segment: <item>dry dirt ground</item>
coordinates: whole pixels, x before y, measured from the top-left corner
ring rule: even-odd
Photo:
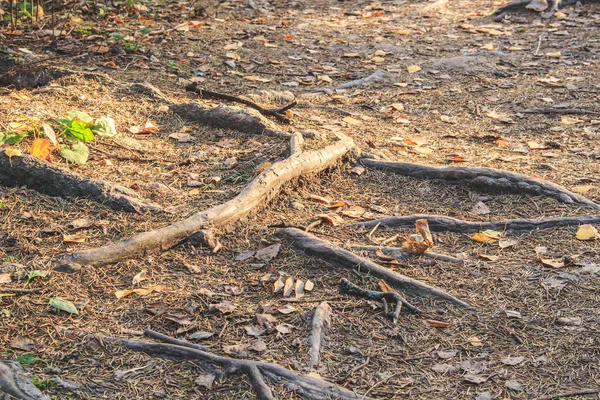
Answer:
[[[0,29],[1,46],[24,57],[72,69],[109,75],[69,75],[38,89],[3,90],[0,95],[0,130],[24,116],[52,124],[73,109],[114,118],[120,135],[91,142],[91,158],[85,166],[71,166],[55,155],[52,163],[88,176],[120,183],[169,209],[169,213],[140,215],[118,212],[86,200],[53,198],[22,187],[0,187],[0,268],[17,263],[28,271],[51,269],[51,261],[72,251],[106,244],[164,225],[235,196],[259,171],[262,164],[287,158],[287,140],[208,128],[184,121],[163,108],[164,102],[128,90],[130,82],[151,82],[177,104],[197,98],[183,89],[191,79],[207,89],[238,96],[266,91],[291,91],[300,102],[292,111],[292,125],[279,124],[283,131],[313,130],[318,136],[306,144],[315,149],[335,140],[336,131],[353,137],[361,149],[390,159],[438,165],[462,165],[500,168],[551,180],[600,203],[600,117],[592,114],[528,114],[520,111],[535,108],[576,108],[600,113],[600,7],[593,5],[567,7],[559,17],[544,21],[534,12],[519,12],[498,23],[487,17],[497,4],[486,1],[450,1],[445,7],[417,14],[428,3],[412,1],[256,1],[254,10],[244,0],[202,5],[185,2],[147,2],[103,10],[74,2],[71,15],[57,20],[63,34],[54,44],[49,36],[50,12],[40,29],[24,20],[15,35]],[[55,399],[76,398],[94,399],[171,398],[233,399],[256,398],[246,377],[228,377],[203,387],[204,373],[194,362],[154,358],[90,339],[93,334],[136,338],[145,327],[184,339],[201,330],[214,335],[198,341],[216,353],[277,363],[293,370],[308,372],[307,321],[314,307],[326,298],[333,309],[332,325],[326,333],[319,376],[372,398],[522,399],[600,387],[599,241],[577,241],[574,227],[508,235],[517,242],[509,247],[475,242],[467,234],[435,234],[436,251],[465,258],[464,266],[418,259],[393,266],[397,271],[439,287],[473,305],[471,312],[424,299],[408,298],[424,310],[421,316],[403,312],[397,326],[385,317],[380,304],[338,294],[338,282],[343,276],[369,289],[377,289],[377,280],[301,254],[285,243],[275,259],[235,261],[240,253],[278,243],[270,224],[306,225],[328,210],[309,198],[318,194],[366,208],[362,221],[387,215],[438,214],[476,221],[590,214],[594,212],[541,197],[483,193],[468,188],[367,170],[360,176],[351,173],[352,161],[287,186],[280,196],[250,217],[217,232],[223,248],[215,254],[201,245],[185,243],[163,253],[67,274],[54,271],[29,283],[41,292],[0,297],[1,359],[14,360],[27,353],[40,359],[26,366],[46,393]],[[323,224],[312,230],[318,236],[341,245],[355,243],[372,245],[407,230],[370,232]],[[272,288],[277,274],[314,282],[315,286],[300,302],[288,302]],[[316,93],[371,74],[378,68],[391,74],[386,80],[336,92]],[[116,299],[115,292],[131,288],[133,277],[146,269],[146,279],[134,287],[162,286],[162,291]],[[534,248],[545,245],[552,259],[576,258],[576,262],[559,269],[538,263]],[[272,313],[281,325],[254,337],[257,313]],[[52,309],[47,300],[57,296],[81,306],[79,317]],[[68,223],[84,218],[92,225],[77,232],[86,237],[84,243],[67,243],[62,235],[75,233]],[[127,129],[151,121],[159,131],[136,136]],[[287,387],[273,386],[277,398],[297,398]],[[237,306],[225,314],[211,306],[227,300]],[[169,137],[176,132],[191,136],[181,143]],[[447,321],[446,328],[432,327],[426,320]],[[22,282],[0,283],[1,287],[23,288]],[[224,162],[234,156],[240,164],[229,169]],[[481,200],[490,212],[472,209]],[[31,137],[17,146],[27,153]]]

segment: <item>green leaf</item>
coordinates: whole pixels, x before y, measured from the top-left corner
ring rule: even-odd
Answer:
[[[151,29],[146,27],[147,28],[144,28],[138,31],[141,33],[145,35],[150,33],[151,32],[153,31]]]
[[[36,270],[29,272],[25,286],[27,286],[34,278],[39,277],[44,277],[48,276],[49,272],[48,270]]]
[[[102,136],[116,136],[117,134],[115,123],[114,119],[104,116],[99,118],[95,121],[94,125],[89,128],[95,133]]]
[[[89,150],[85,144],[81,142],[75,142],[71,147],[67,146],[63,146],[59,154],[66,160],[70,162],[79,164],[83,165],[87,162],[89,155]]]
[[[10,131],[8,132],[0,132],[0,142],[1,144],[5,144],[12,145],[20,143],[24,138],[28,136],[28,132],[17,133]]]
[[[40,361],[44,362],[44,360],[38,357],[36,357],[31,354],[24,354],[20,356],[15,360],[15,361],[21,364],[27,365],[31,365],[32,364],[36,361]]]
[[[85,142],[89,142],[94,140],[94,136],[91,130],[84,121],[77,120],[71,121],[71,125],[66,127],[65,133],[70,136],[78,140]]]
[[[74,121],[79,120],[83,122],[87,125],[91,125],[93,122],[93,118],[88,114],[87,113],[75,110],[71,110],[67,116],[67,119]]]
[[[111,33],[109,36],[114,38],[117,39],[121,39],[125,36],[124,35],[120,33],[114,32],[115,33]]]
[[[63,299],[59,297],[55,297],[51,299],[50,300],[49,304],[53,307],[58,309],[75,315],[79,315],[79,313],[77,309],[73,303],[69,301]]]

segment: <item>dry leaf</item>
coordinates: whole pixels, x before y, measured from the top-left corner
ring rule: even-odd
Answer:
[[[22,152],[19,149],[15,148],[6,148],[4,151],[5,155],[10,158],[14,157],[18,157],[22,156]]]
[[[302,298],[304,295],[304,285],[305,287],[304,281],[300,280],[297,280],[295,284],[295,297],[298,298]]]
[[[148,270],[144,269],[143,270],[134,276],[132,280],[132,285],[135,285],[146,279],[147,271]]]
[[[384,292],[394,292],[396,291],[383,280],[378,281],[378,285],[381,291]]]
[[[263,314],[257,314],[256,316],[258,324],[268,329],[272,328],[274,324],[278,322],[277,318],[270,314],[265,313]]]
[[[560,58],[562,54],[560,53],[562,52],[558,51],[556,52],[547,52],[546,55],[547,57],[552,58]]]
[[[286,315],[297,311],[297,310],[294,306],[290,304],[287,304],[279,308],[276,310],[282,314]]]
[[[535,141],[529,141],[528,143],[527,141],[527,146],[532,150],[544,150],[549,148],[549,146],[545,144],[541,144]]]
[[[279,277],[274,283],[274,288],[273,293],[276,293],[283,289],[285,285],[282,277]]]
[[[115,297],[118,299],[120,299],[128,296],[133,293],[133,290],[129,289],[124,289],[126,290],[117,290],[115,293]]]
[[[364,207],[358,206],[352,206],[342,211],[342,215],[347,217],[354,218],[358,218],[362,216],[366,211]]]
[[[594,186],[590,185],[576,185],[578,186],[574,186],[571,190],[572,192],[581,194],[589,192],[590,190],[594,188]]]
[[[40,138],[34,139],[34,141],[30,150],[30,154],[34,156],[45,160],[50,162],[50,156],[52,149],[52,142],[48,139]]]
[[[344,222],[343,218],[337,214],[331,213],[327,214],[323,214],[318,216],[321,220],[330,224],[334,226],[338,226]]]
[[[490,231],[485,231],[483,232],[478,232],[473,235],[470,239],[477,242],[486,243],[492,243],[497,242],[500,238],[500,232]]]
[[[310,280],[307,280],[305,284],[305,290],[308,291],[312,291],[314,287],[314,283]]]
[[[87,236],[86,236],[82,233],[79,233],[75,234],[64,234],[63,237],[63,241],[66,243],[83,243],[87,240]]]
[[[600,234],[597,229],[593,226],[589,224],[587,224],[579,226],[576,234],[576,238],[580,240],[589,240],[600,239]]]
[[[450,323],[448,322],[438,321],[436,320],[426,319],[425,322],[430,326],[438,328],[446,328],[450,326]]]
[[[478,257],[484,260],[491,261],[497,261],[499,258],[499,256],[491,255],[481,254],[477,254]]]
[[[237,309],[236,305],[229,301],[222,301],[221,303],[215,304],[211,304],[209,307],[210,310],[217,310],[224,314],[229,313],[231,313]]]
[[[411,65],[407,67],[407,70],[410,75],[411,74],[421,71],[421,67],[417,65]]]
[[[291,294],[293,290],[294,286],[294,280],[292,277],[288,277],[285,283],[284,288],[283,296],[285,297],[289,297]]]
[[[476,347],[484,345],[483,344],[483,342],[477,337],[474,336],[469,338],[468,337],[467,341],[469,344]]]
[[[514,246],[519,243],[518,242],[516,239],[512,238],[503,238],[499,240],[498,244],[501,249],[507,248],[510,247]]]
[[[349,116],[344,118],[343,117],[343,121],[350,125],[360,125],[361,123],[361,121],[355,119]]]
[[[319,75],[318,74],[317,79],[325,82],[332,83],[332,79],[327,75]]]
[[[165,287],[161,285],[154,285],[146,288],[143,288],[133,289],[133,292],[140,296],[146,296],[154,292],[160,292],[164,291]]]
[[[561,121],[559,122],[563,125],[572,125],[580,123],[584,122],[583,121],[579,119],[565,115],[566,116],[561,116]]]

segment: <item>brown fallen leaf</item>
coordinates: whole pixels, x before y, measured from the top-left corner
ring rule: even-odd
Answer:
[[[478,257],[484,260],[491,261],[496,261],[500,258],[499,256],[491,255],[481,254],[477,254]]]
[[[321,220],[330,224],[330,225],[337,226],[343,223],[344,221],[342,217],[337,214],[333,213],[328,213],[330,214],[322,214],[318,216]]]
[[[450,323],[448,322],[441,321],[429,319],[424,320],[424,322],[428,324],[430,326],[438,328],[446,328],[450,326]]]

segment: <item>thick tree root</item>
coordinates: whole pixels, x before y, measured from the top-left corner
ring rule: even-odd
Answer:
[[[8,157],[4,152],[0,150],[0,184],[7,186],[24,186],[51,196],[62,197],[75,197],[86,198],[104,204],[113,209],[131,212],[158,212],[162,209],[158,204],[142,199],[134,191],[123,186],[81,176],[73,172],[63,170],[32,156]]]
[[[390,217],[353,224],[352,227],[357,227],[370,229],[377,225],[381,228],[386,229],[411,228],[414,226],[416,220],[423,219],[427,220],[431,231],[442,232],[471,233],[485,230],[508,231],[532,231],[538,229],[547,229],[551,228],[600,223],[600,216],[561,217],[543,218],[537,220],[531,219],[513,219],[501,221],[488,221],[482,222],[470,221],[466,221],[444,216],[430,215],[410,215],[412,216]]]
[[[11,361],[0,361],[0,398],[3,393],[20,400],[49,400],[50,398],[42,393],[33,383],[29,375],[18,362]]]
[[[331,324],[331,316],[332,312],[331,308],[327,302],[323,300],[316,308],[312,317],[311,324],[311,333],[309,337],[309,353],[310,357],[309,364],[312,367],[317,367],[320,362],[320,350],[322,342],[324,338],[325,331]]]
[[[461,307],[470,308],[469,304],[439,289],[393,271],[378,264],[368,259],[358,256],[335,245],[330,242],[320,239],[313,235],[295,228],[286,228],[277,232],[276,236],[284,239],[298,249],[303,251],[310,255],[313,255],[335,264],[351,269],[358,268],[362,271],[367,272],[385,280],[393,288],[413,296],[422,296],[437,299],[444,300]]]
[[[145,335],[167,342],[166,344],[145,341],[106,337],[102,339],[107,342],[118,344],[135,351],[141,351],[153,356],[166,356],[199,361],[205,369],[214,370],[215,366],[223,368],[227,374],[243,373],[247,375],[259,399],[270,400],[275,399],[270,388],[264,381],[264,376],[275,383],[284,383],[292,390],[308,399],[360,399],[367,398],[337,385],[315,377],[298,373],[275,364],[257,361],[246,360],[224,357],[197,349],[194,344],[167,336],[147,329]]]
[[[392,291],[388,292],[383,292],[367,290],[361,288],[353,284],[345,278],[340,281],[340,292],[346,294],[362,298],[373,300],[382,301],[384,308],[384,314],[393,321],[395,325],[398,321],[400,312],[403,305],[411,312],[416,314],[420,313],[420,309],[412,305],[397,293]],[[389,311],[389,303],[394,303],[394,311]]]
[[[393,257],[398,260],[408,260],[420,257],[424,257],[435,260],[445,262],[464,264],[464,260],[459,258],[444,254],[441,254],[429,251],[421,254],[416,254],[408,251],[402,248],[396,247],[368,246],[362,245],[353,245],[350,247],[354,250],[358,250],[374,252],[380,249],[384,255]],[[382,221],[380,226],[384,225],[383,219],[378,221]],[[414,223],[413,221],[412,227],[414,227]]]
[[[514,193],[520,193],[532,195],[541,195],[553,198],[563,203],[580,205],[594,209],[600,209],[600,205],[559,185],[547,181],[508,171],[490,168],[478,167],[437,167],[411,163],[384,161],[364,158],[360,160],[366,167],[384,171],[390,171],[402,175],[422,179],[441,180],[449,182],[467,184],[479,190],[485,190]]]
[[[126,259],[145,252],[169,249],[184,239],[209,225],[220,226],[234,222],[247,215],[256,208],[265,204],[277,195],[283,184],[303,175],[319,172],[332,165],[354,147],[353,140],[344,136],[341,140],[320,150],[296,153],[285,160],[276,163],[262,173],[249,184],[234,198],[224,203],[203,211],[198,212],[186,219],[156,230],[141,233],[121,242],[93,249],[78,251],[63,258],[59,263],[74,263],[83,265],[106,264]]]
[[[276,137],[285,138],[289,138],[290,134],[279,130],[275,124],[267,119],[256,110],[234,106],[226,106],[210,107],[197,103],[187,103],[183,104],[170,105],[170,110],[182,118],[191,121],[207,126],[217,128],[230,129],[251,134],[263,134]]]

